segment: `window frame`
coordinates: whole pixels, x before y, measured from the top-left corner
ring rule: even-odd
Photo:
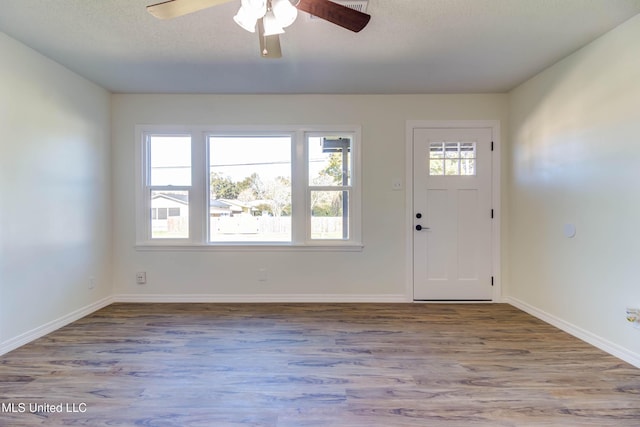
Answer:
[[[476,165],[477,167],[477,154],[476,141],[430,141],[429,160],[429,176],[436,177],[475,177],[477,174]],[[471,144],[472,148],[473,157],[463,157],[462,152],[462,146],[466,144]],[[473,161],[473,173],[463,173],[463,161]],[[456,156],[448,156],[446,147],[452,144],[457,144]],[[433,148],[436,144],[441,145],[442,151],[442,157],[433,156]],[[442,173],[433,173],[434,168],[432,163],[437,161],[442,162]],[[456,165],[457,173],[448,173],[449,169],[447,167],[448,162],[454,161]]]
[[[183,244],[190,241],[193,237],[191,203],[194,185],[193,178],[194,174],[193,169],[194,168],[193,137],[190,133],[179,129],[175,129],[171,131],[156,132],[154,131],[140,133],[139,142],[136,153],[136,158],[142,162],[143,169],[141,169],[138,178],[139,185],[136,192],[137,203],[137,209],[136,235],[138,241],[155,242],[160,242],[165,241],[174,244]],[[150,149],[151,139],[154,135],[155,136],[191,137],[191,185],[151,185],[151,151]],[[188,193],[189,218],[189,230],[187,238],[152,238],[152,199],[151,194],[155,191],[184,191]],[[158,219],[159,210],[156,213]]]
[[[362,251],[362,236],[361,127],[357,125],[269,126],[202,126],[138,125],[135,130],[136,224],[136,250],[269,250],[317,250]],[[285,136],[291,136],[292,161],[291,172],[292,234],[290,242],[209,242],[209,224],[209,148],[208,137],[213,136]],[[146,197],[149,186],[150,161],[148,139],[150,135],[191,135],[192,177],[189,192],[189,238],[151,238],[150,197]],[[310,185],[309,178],[308,137],[321,135],[344,136],[351,138],[351,181],[349,187],[337,186],[331,190],[349,189],[349,239],[311,239],[311,226],[310,192],[315,186]],[[171,187],[175,191],[183,188]]]
[[[331,244],[331,242],[350,241],[355,226],[354,221],[355,216],[353,214],[352,197],[354,194],[354,176],[357,169],[354,164],[356,157],[356,147],[354,135],[350,133],[329,131],[330,132],[314,131],[305,132],[304,140],[305,154],[305,161],[304,163],[307,168],[305,172],[306,181],[305,204],[305,208],[309,211],[306,220],[306,238],[308,244],[313,244],[325,242],[325,244]],[[316,185],[309,182],[309,172],[308,167],[310,163],[309,142],[310,138],[316,138],[326,136],[329,134],[333,137],[349,137],[351,141],[350,148],[351,156],[349,156],[349,170],[351,173],[348,184],[320,185]],[[311,194],[313,191],[320,192],[347,192],[348,196],[348,213],[349,211],[347,226],[349,237],[348,239],[317,239],[312,238],[312,220],[313,216],[311,210]],[[357,207],[360,219],[359,207],[359,203]]]
[[[290,138],[291,142],[290,152],[291,158],[291,179],[292,183],[291,188],[291,202],[293,207],[294,199],[293,195],[294,191],[294,174],[296,150],[296,136],[295,132],[283,130],[269,131],[241,130],[224,130],[204,132],[205,152],[207,162],[206,183],[206,206],[209,206],[211,193],[209,189],[210,176],[209,173],[209,164],[211,149],[209,138],[214,138],[218,137],[223,138],[227,137],[234,138],[260,138],[264,137],[269,138],[274,138],[283,137]],[[205,221],[205,232],[206,230],[205,244],[215,246],[224,246],[228,245],[235,246],[240,246],[244,245],[251,246],[260,245],[258,246],[280,245],[282,244],[289,245],[296,241],[293,219],[294,215],[292,213],[292,228],[291,241],[268,241],[264,242],[258,241],[211,241],[210,225],[211,221]]]

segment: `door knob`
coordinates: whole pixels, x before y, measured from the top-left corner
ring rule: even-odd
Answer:
[[[424,230],[428,230],[430,228],[428,227],[424,227],[420,225],[416,225],[415,228],[418,231]]]

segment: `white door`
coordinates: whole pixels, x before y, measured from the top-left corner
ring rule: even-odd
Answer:
[[[492,133],[490,128],[435,129],[415,128],[413,135],[413,173],[414,257],[413,262],[414,300],[492,300],[492,295],[492,196],[492,161],[491,157]]]

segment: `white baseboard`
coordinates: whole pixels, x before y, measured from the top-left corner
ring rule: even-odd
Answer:
[[[404,294],[389,294],[357,295],[331,294],[118,294],[113,297],[113,302],[158,303],[272,303],[404,303],[409,302]]]
[[[60,328],[84,317],[96,311],[109,305],[113,302],[113,298],[110,296],[90,304],[52,321],[24,333],[20,335],[0,343],[0,356],[7,353],[56,330]]]
[[[640,355],[577,326],[515,298],[507,297],[503,301],[517,308],[578,338],[636,367],[640,368]]]

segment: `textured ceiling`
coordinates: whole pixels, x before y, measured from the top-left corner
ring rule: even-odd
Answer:
[[[370,0],[367,12],[373,16],[369,24],[361,33],[353,33],[302,13],[281,38],[283,59],[264,59],[260,57],[257,36],[242,29],[233,22],[240,0],[167,21],[156,20],[144,8],[159,0],[0,0],[0,30],[85,77],[113,92],[140,93],[451,93],[504,92],[640,12],[640,0]]]

